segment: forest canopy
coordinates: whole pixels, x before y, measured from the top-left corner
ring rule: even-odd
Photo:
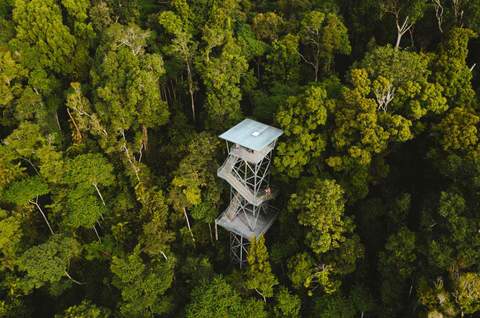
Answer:
[[[424,317],[429,318],[478,317],[480,313],[480,105],[479,97],[480,0],[0,0],[0,317],[99,317],[219,317],[326,317]],[[247,117],[283,129],[272,161],[272,186],[280,191],[273,203],[279,216],[267,234],[251,241],[246,266],[241,268],[230,260],[229,233],[220,229],[215,238],[214,221],[229,203],[229,187],[216,174],[228,154],[218,135]]]

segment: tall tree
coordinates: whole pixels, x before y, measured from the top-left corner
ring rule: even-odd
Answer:
[[[215,318],[219,318],[229,316],[234,317],[245,318],[249,317],[254,318],[266,318],[267,314],[264,309],[263,303],[252,299],[244,299],[227,283],[223,277],[218,276],[209,282],[205,282],[193,289],[191,297],[192,301],[186,308],[186,318],[204,318],[208,317]]]
[[[363,256],[364,251],[358,237],[353,233],[355,226],[352,219],[344,214],[344,191],[334,180],[318,180],[307,182],[301,187],[299,192],[291,195],[288,205],[289,213],[297,213],[299,223],[309,228],[305,236],[306,242],[313,252],[313,257],[305,253],[299,254],[290,260],[289,264],[291,281],[298,287],[302,285],[308,289],[320,286],[327,293],[334,293],[341,285],[340,277],[355,270],[356,261]]]
[[[132,253],[123,257],[114,256],[112,259],[111,270],[115,276],[113,282],[114,285],[121,290],[122,301],[119,308],[122,316],[127,317],[153,317],[158,314],[166,314],[170,309],[170,301],[165,294],[170,287],[173,281],[173,273],[175,261],[172,257],[167,260],[160,258],[154,258],[150,262],[146,262],[142,259],[139,246],[137,246]]]
[[[221,190],[220,184],[216,174],[217,165],[215,159],[219,144],[218,140],[214,137],[207,133],[200,133],[202,134],[194,135],[188,147],[188,152],[185,158],[183,158],[178,167],[173,174],[173,179],[171,183],[170,195],[170,199],[175,209],[180,212],[183,213],[192,237],[191,227],[187,212],[189,208],[194,219],[201,221],[209,225],[211,235],[211,226],[218,212]]]
[[[162,57],[156,53],[151,54],[145,52],[146,42],[151,33],[133,24],[126,26],[114,24],[105,31],[104,41],[97,53],[97,65],[92,74],[92,81],[95,86],[95,110],[104,126],[110,134],[119,139],[125,136],[126,132],[134,133],[136,138],[135,144],[139,144],[139,153],[148,146],[148,129],[160,126],[167,122],[169,113],[166,103],[161,99],[159,78],[165,73]]]
[[[335,108],[335,101],[327,95],[328,83],[324,85],[308,87],[302,95],[289,97],[276,114],[276,120],[285,133],[286,139],[279,142],[277,156],[274,160],[275,165],[278,170],[290,177],[299,177],[307,165],[314,160],[320,158],[326,146],[326,138],[323,127],[327,121],[327,113]]]
[[[26,277],[20,283],[22,289],[28,293],[31,289],[38,288],[48,283],[54,283],[58,282],[65,276],[75,283],[81,284],[72,278],[68,272],[68,268],[71,261],[76,257],[80,256],[81,248],[79,242],[72,238],[56,234],[50,237],[47,242],[32,247],[24,252],[22,256],[18,259],[17,263],[18,269],[27,273]]]
[[[445,41],[441,44],[437,59],[435,60],[434,69],[434,79],[444,87],[444,94],[450,105],[466,107],[471,106],[476,103],[475,98],[475,93],[472,88],[472,69],[466,63],[468,52],[468,44],[470,40],[478,37],[474,32],[468,29],[458,28],[453,28],[447,35]]]
[[[194,80],[194,61],[198,53],[198,42],[194,40],[194,28],[191,21],[193,13],[185,0],[178,0],[171,3],[178,13],[178,14],[171,11],[162,12],[159,18],[159,22],[166,30],[166,31],[174,36],[168,48],[169,54],[180,59],[186,68],[187,76],[188,90],[190,97],[190,101],[193,120],[195,122],[196,118],[195,93],[197,86]]]
[[[306,14],[301,22],[300,36],[302,43],[309,47],[311,51],[308,58],[301,54],[302,59],[314,69],[314,81],[318,82],[320,67],[323,66],[323,70],[327,75],[330,71],[333,63],[334,55],[341,54],[347,55],[351,52],[351,48],[346,27],[338,16],[332,13],[325,14],[319,11],[311,11]]]
[[[397,33],[395,47],[397,51],[400,47],[402,38],[407,32],[411,31],[416,22],[423,17],[424,12],[428,1],[422,0],[409,0],[405,1],[395,0],[384,0],[379,2],[380,9],[383,14],[389,14],[393,16],[395,20],[396,32]]]
[[[264,236],[261,236],[251,241],[249,248],[249,252],[247,256],[248,266],[247,273],[246,288],[255,290],[263,299],[266,303],[266,298],[269,298],[273,296],[273,287],[278,284],[278,281],[272,272],[268,258],[268,253],[265,244],[265,240]]]
[[[232,20],[236,17],[234,15],[238,7],[238,0],[228,0],[221,3],[215,2],[212,9],[212,13],[209,20],[203,30],[203,36],[202,36],[204,48],[200,57],[196,60],[196,64],[206,88],[206,99],[205,106],[207,113],[206,126],[215,131],[222,131],[236,122],[243,116],[240,107],[240,102],[242,97],[239,85],[242,77],[248,69],[248,64],[246,59],[242,52],[242,48],[236,43],[236,39],[233,32]]]

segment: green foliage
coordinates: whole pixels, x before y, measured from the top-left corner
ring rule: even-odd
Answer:
[[[37,198],[48,193],[49,191],[48,185],[44,183],[40,177],[36,176],[23,179],[12,183],[5,191],[2,196],[3,200],[20,205],[24,205]]]
[[[29,69],[38,69],[47,68],[55,72],[69,74],[72,70],[71,57],[74,51],[76,40],[67,26],[63,24],[63,19],[61,9],[55,0],[34,0],[30,1],[20,0],[14,2],[13,19],[15,23],[16,38],[12,40],[12,45],[18,50],[22,51],[22,63]]]
[[[312,66],[314,70],[314,77],[316,82],[321,65],[326,74],[331,70],[335,54],[348,54],[352,51],[348,37],[347,29],[341,20],[336,14],[330,13],[325,13],[318,11],[313,11],[306,13],[301,22],[300,33],[302,43],[311,49],[311,58],[307,58],[303,57],[304,61]]]
[[[472,73],[466,63],[468,52],[468,44],[471,39],[477,36],[474,32],[468,29],[458,28],[453,28],[448,34],[445,42],[443,42],[435,64],[435,71],[434,75],[436,80],[445,90],[444,94],[451,105],[463,107],[472,105],[475,101],[475,93],[472,88]]]
[[[314,312],[318,313],[318,317],[332,318],[335,317],[347,318],[351,318],[355,317],[355,311],[353,307],[351,302],[347,299],[340,295],[322,296],[315,304],[315,308]]]
[[[382,273],[382,279],[381,294],[382,300],[385,305],[383,309],[384,315],[389,315],[397,311],[401,308],[401,300],[402,294],[406,292],[407,286],[406,282],[411,276],[414,270],[413,262],[416,260],[415,245],[416,241],[415,233],[411,232],[408,228],[402,227],[398,232],[390,236],[385,246],[385,251],[380,254],[380,259],[379,263]],[[397,288],[393,288],[395,285]]]
[[[250,317],[258,318],[267,317],[263,307],[263,303],[250,299],[242,299],[238,293],[221,276],[217,276],[210,282],[204,282],[192,291],[191,299],[194,300],[186,307],[186,318],[204,318],[209,317],[213,318],[228,317],[234,317],[245,318]]]
[[[200,73],[207,90],[206,96],[207,126],[215,131],[221,131],[232,125],[242,117],[240,106],[241,95],[241,91],[238,85],[240,83],[241,77],[247,70],[247,62],[241,51],[241,47],[237,44],[231,34],[227,33],[226,35],[216,34],[211,35],[224,38],[223,42],[215,43],[221,38],[206,39],[209,50],[205,52],[202,60],[197,60],[197,66],[201,62]],[[216,47],[223,44],[221,52],[218,56],[211,56],[211,50]]]
[[[471,314],[476,312],[480,310],[480,276],[476,273],[464,273],[459,277],[457,285],[457,291],[456,295],[459,304],[463,312],[467,314]]]
[[[68,215],[66,218],[67,223],[75,228],[82,226],[88,228],[92,228],[95,224],[105,212],[105,208],[96,196],[93,194],[91,189],[83,186],[80,186],[69,192],[67,204],[69,211]]]
[[[62,315],[56,315],[55,318],[106,318],[110,317],[109,310],[99,307],[89,301],[84,300],[78,305],[72,306],[66,309]]]
[[[278,0],[169,0],[2,0],[0,6],[0,317],[9,317],[301,317],[477,317],[480,312],[480,212],[480,168],[477,37],[480,26],[480,0]],[[272,157],[271,189],[279,194],[266,211],[279,213],[265,234],[272,246],[268,253],[262,236],[250,246],[246,266],[229,265],[228,233],[213,224],[228,202],[228,188],[216,173],[225,156],[218,136],[246,116],[284,130]]]
[[[282,17],[278,15],[274,12],[267,12],[265,13],[257,13],[254,17],[252,23],[252,28],[257,38],[266,41],[272,41],[277,40],[282,27],[284,26],[285,22]]]
[[[299,81],[300,75],[300,70],[299,66],[300,62],[300,56],[298,51],[299,41],[298,35],[288,34],[278,40],[273,41],[271,51],[266,57],[268,63],[266,66],[266,75],[267,79],[279,81],[287,85],[292,85]]]
[[[142,204],[142,208],[141,212],[148,221],[143,226],[143,233],[139,236],[140,243],[143,247],[142,250],[146,253],[152,256],[158,256],[163,253],[168,249],[168,244],[174,239],[173,235],[167,227],[169,213],[168,208],[164,194],[155,188],[146,190],[141,187],[137,191],[137,195]]]
[[[408,278],[411,274],[413,269],[411,265],[416,258],[415,251],[415,234],[403,226],[397,233],[390,236],[387,242],[385,253],[381,253],[381,261],[384,265],[383,267],[388,270],[394,271],[396,275],[403,279]]]
[[[268,253],[265,244],[265,240],[264,236],[261,236],[251,241],[247,258],[248,264],[247,279],[245,283],[247,288],[254,290],[262,296],[264,300],[273,296],[273,287],[278,284],[278,281],[271,271],[271,267],[268,258]]]
[[[313,86],[308,88],[304,94],[298,97],[294,96],[289,97],[284,104],[276,114],[276,119],[279,125],[283,130],[288,139],[279,143],[277,152],[279,152],[274,162],[277,169],[290,177],[298,177],[303,172],[303,168],[312,160],[318,159],[324,150],[326,145],[326,137],[322,132],[321,127],[324,126],[327,120],[327,111],[333,109],[335,104],[334,100],[330,99],[325,88],[320,86]]]
[[[15,264],[16,255],[20,246],[21,240],[23,236],[21,218],[17,215],[10,215],[4,210],[0,210],[0,270],[7,269],[12,270]]]
[[[480,118],[471,111],[465,108],[457,107],[451,110],[442,120],[437,127],[441,135],[440,139],[440,143],[443,149],[447,151],[452,150],[460,150],[467,151],[475,146],[478,141],[478,137],[477,126],[480,120]]]
[[[214,137],[206,133],[202,133],[193,137],[188,147],[188,153],[179,164],[178,168],[173,174],[173,179],[171,185],[170,198],[175,208],[180,211],[184,208],[191,208],[192,216],[196,219],[208,223],[213,222],[216,216],[221,192],[219,181],[216,177],[216,172],[217,166],[215,162],[215,158],[219,145],[219,141]]]
[[[23,87],[22,83],[22,79],[26,74],[25,70],[14,58],[9,50],[4,50],[0,48],[0,106],[4,107],[9,106],[12,101],[21,93]]]
[[[295,318],[300,316],[301,302],[300,298],[296,295],[289,292],[287,288],[281,287],[276,297],[276,302],[274,310],[276,317]]]
[[[150,35],[150,31],[145,31],[135,25],[123,26],[119,24],[114,24],[105,31],[105,37],[102,49],[97,52],[98,67],[93,74],[93,82],[96,87],[96,102],[94,106],[102,121],[114,132],[131,129],[138,130],[140,125],[149,128],[161,126],[167,122],[169,115],[167,106],[160,96],[159,79],[165,72],[162,57],[158,54],[145,53],[146,41]]]
[[[353,225],[351,220],[343,216],[344,208],[343,189],[333,180],[319,180],[316,182],[306,187],[305,191],[300,194],[293,194],[290,199],[289,204],[289,209],[291,213],[298,212],[298,217],[299,223],[312,229],[306,236],[307,241],[314,252],[320,254],[339,247],[345,240],[344,233],[352,230]]]
[[[57,234],[50,237],[46,242],[28,249],[18,258],[17,263],[19,270],[27,273],[21,284],[21,288],[27,291],[33,288],[38,288],[48,283],[52,284],[58,282],[67,275],[69,265],[72,259],[80,255],[81,247],[78,241],[69,237],[65,237]]]
[[[433,284],[433,286],[429,286],[428,282],[423,277],[419,282],[417,291],[419,294],[419,301],[426,307],[428,311],[428,315],[435,317],[436,314],[438,316],[443,315],[446,317],[454,317],[459,315],[459,309],[452,296],[445,288],[444,284],[443,279],[439,277]]]
[[[173,281],[173,271],[175,262],[171,257],[167,260],[161,259],[153,259],[150,264],[144,262],[141,257],[139,248],[137,246],[132,253],[125,257],[119,257],[115,256],[112,258],[111,269],[115,276],[113,282],[114,285],[121,290],[122,301],[119,308],[122,316],[129,317],[152,317],[156,314],[164,314],[170,310],[170,300],[164,296],[165,292],[170,288]]]
[[[114,178],[112,173],[113,167],[106,159],[105,157],[98,153],[81,154],[67,163],[68,170],[65,176],[65,182],[73,184],[77,184],[85,186],[97,185],[108,186],[112,185],[114,181]]]

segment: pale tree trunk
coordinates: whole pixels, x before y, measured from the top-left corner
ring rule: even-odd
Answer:
[[[211,225],[209,222],[208,224],[210,236],[210,238],[212,245],[214,244],[213,235]]]
[[[382,111],[386,112],[389,104],[393,99],[395,95],[395,89],[390,83],[388,86],[384,87],[381,89],[374,89],[373,91],[377,102],[377,106],[378,110],[382,110]]]
[[[78,281],[72,278],[70,274],[65,270],[64,273],[71,281],[79,285],[83,285],[84,283]]]
[[[461,10],[462,0],[452,0],[453,7],[454,11],[455,18],[458,25],[461,27],[463,26],[462,20],[464,12],[465,11]]]
[[[190,234],[192,238],[192,241],[195,242],[195,239],[192,231],[191,228],[188,216],[186,210],[186,209],[184,206],[183,209],[184,216],[186,220],[188,229],[189,229]]]
[[[309,60],[302,54],[298,51],[298,53],[302,60],[306,63],[310,65],[311,65],[314,70],[315,82],[319,81],[318,80],[318,78],[319,62],[317,61],[313,62]]]
[[[138,182],[140,182],[139,172],[139,168],[136,166],[134,162],[135,158],[132,159],[131,155],[130,154],[125,136],[123,129],[121,132],[124,143],[122,147],[124,151],[128,161],[132,167]]]
[[[266,304],[266,297],[259,291],[257,291],[259,290],[255,288],[255,290],[263,299]]]
[[[20,157],[20,159],[25,161],[30,164],[30,165],[35,171],[37,175],[40,175],[39,172],[35,166],[29,159],[24,157]]]
[[[432,1],[434,5],[435,11],[438,27],[440,32],[443,33],[443,26],[442,28],[443,21],[443,17],[444,9],[441,2],[443,0],[432,0]]]
[[[96,225],[93,225],[93,229],[97,237],[99,242],[101,242],[101,239],[97,230],[95,226]]]
[[[96,183],[92,183],[93,186],[95,187],[96,191],[100,198],[104,206],[106,206],[104,199]]]
[[[37,207],[37,208],[40,212],[52,235],[55,234],[45,214],[38,203],[38,198],[37,196],[36,201],[29,200],[29,202]]]
[[[144,147],[145,151],[147,151],[148,143],[148,130],[146,126],[144,125],[142,125],[142,134],[143,132],[142,144]]]
[[[191,70],[190,61],[188,61],[186,62],[187,70],[187,75],[188,81],[189,91],[191,102],[192,115],[194,123],[196,122],[195,106],[194,97],[194,91],[192,74]]]
[[[71,114],[71,113],[68,107],[67,108],[67,112],[74,126],[78,136],[78,141],[81,141],[83,137],[81,132],[75,120]]]
[[[62,130],[59,119],[58,114],[58,110],[56,113],[55,111],[55,116],[57,125],[59,129],[59,131],[63,131]]]
[[[400,45],[403,35],[407,32],[412,28],[414,24],[413,22],[409,22],[409,16],[406,17],[402,25],[400,25],[399,17],[397,13],[396,15],[396,20],[397,34],[397,38],[395,48],[397,51],[400,47]]]

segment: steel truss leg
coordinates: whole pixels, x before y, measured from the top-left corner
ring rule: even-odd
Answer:
[[[231,258],[233,263],[238,263],[241,269],[244,265],[246,265],[247,260],[247,256],[249,243],[248,239],[245,238],[232,232],[230,232],[230,252]]]

